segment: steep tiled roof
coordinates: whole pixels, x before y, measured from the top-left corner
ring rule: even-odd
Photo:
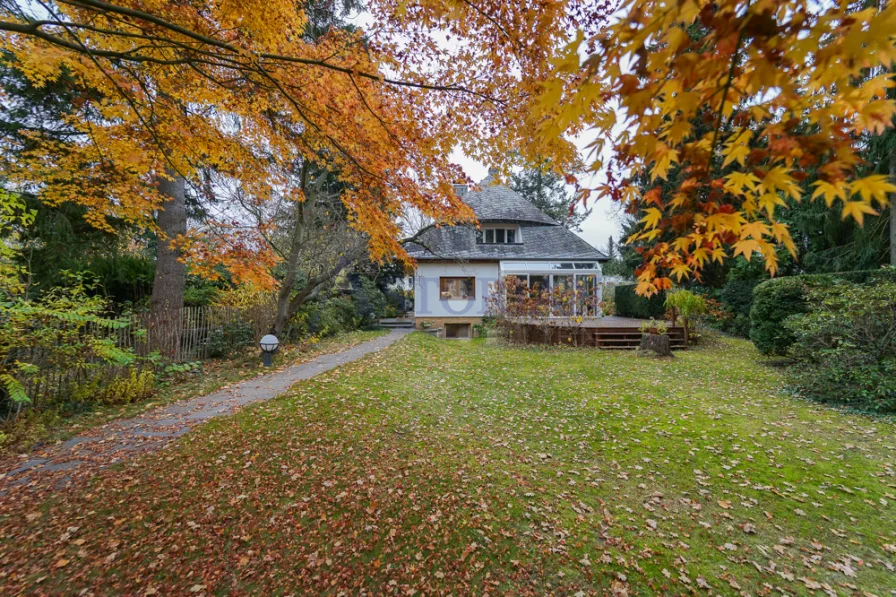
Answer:
[[[506,186],[491,184],[492,174],[480,183],[481,191],[465,193],[462,198],[472,208],[480,223],[510,223],[519,224],[521,242],[514,244],[477,244],[475,228],[467,226],[432,228],[420,235],[420,242],[405,247],[409,254],[419,260],[438,260],[445,259],[468,260],[496,260],[517,259],[540,260],[608,260],[605,255],[545,214],[520,195]]]
[[[559,225],[557,222],[542,212],[530,202],[508,187],[503,185],[487,185],[491,181],[487,179],[481,183],[482,190],[475,192],[469,191],[462,198],[473,210],[480,222],[530,222],[551,225]]]
[[[523,243],[513,244],[476,244],[475,228],[461,226],[430,229],[421,235],[421,243],[408,245],[406,249],[411,256],[419,260],[457,259],[462,260],[548,259],[583,260],[607,260],[606,256],[572,232],[558,225],[523,225],[520,230]]]

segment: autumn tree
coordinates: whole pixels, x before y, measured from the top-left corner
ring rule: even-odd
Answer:
[[[546,84],[531,117],[538,139],[553,139],[584,116],[597,130],[592,171],[606,170],[608,181],[584,192],[581,197],[610,196],[633,211],[643,210],[639,229],[632,239],[650,243],[638,273],[638,292],[649,295],[672,285],[671,275],[681,280],[699,273],[711,261],[723,261],[737,255],[760,255],[771,273],[778,269],[777,245],[796,252],[789,228],[779,217],[788,199],[820,202],[861,224],[866,215],[879,213],[896,187],[885,176],[861,172],[860,140],[865,133],[880,133],[892,126],[896,105],[885,93],[894,83],[888,68],[895,57],[896,5],[757,0],[687,1],[671,4],[649,0],[628,0],[620,5],[620,18],[596,36],[581,35],[568,47],[565,59],[557,63],[557,73],[581,73],[574,90],[567,89],[564,77]],[[810,167],[818,172],[810,193],[804,193],[799,184]],[[662,188],[673,167],[684,174],[671,190]],[[634,181],[644,176],[655,185],[642,193]],[[692,120],[698,116],[709,125],[707,132],[696,131]],[[704,32],[694,40],[688,29],[698,23]],[[763,148],[751,147],[759,139]]]
[[[200,169],[207,168],[239,182],[246,197],[262,204],[276,193],[291,193],[294,202],[306,199],[290,180],[292,164],[323,155],[348,190],[341,196],[352,227],[367,234],[373,259],[403,254],[396,215],[409,205],[442,224],[471,219],[472,214],[453,192],[451,184],[463,175],[446,157],[456,147],[496,164],[504,163],[511,147],[531,159],[541,149],[563,169],[575,160],[575,148],[564,138],[537,145],[526,128],[524,114],[543,81],[551,76],[551,65],[571,29],[596,30],[608,10],[587,9],[577,1],[517,6],[496,1],[466,4],[380,0],[368,6],[374,24],[365,31],[321,26],[311,39],[305,34],[315,21],[318,5],[276,0],[233,3],[107,2],[96,0],[42,2],[39,10],[15,1],[0,1],[2,48],[15,56],[34,85],[50,84],[66,73],[103,99],[79,102],[66,122],[87,140],[66,147],[35,134],[34,150],[21,156],[8,171],[12,184],[41,186],[40,198],[50,204],[71,202],[88,207],[88,221],[105,230],[111,217],[162,232],[150,216],[167,202],[166,186],[179,198],[182,184],[202,194]],[[172,230],[162,239],[198,273],[214,276],[221,266],[229,269],[236,280],[273,285],[270,269],[277,259],[256,231],[222,214],[202,229]],[[463,44],[443,44],[446,35]]]
[[[281,259],[272,272],[278,281],[277,308],[273,328],[275,334],[281,334],[289,321],[302,306],[318,297],[320,293],[329,287],[337,276],[351,267],[368,252],[367,236],[351,227],[341,197],[346,190],[336,175],[311,162],[305,162],[297,167],[297,182],[305,199],[299,202],[291,200],[287,195],[259,206],[245,199],[239,188],[234,188],[227,198],[229,203],[243,208],[261,233],[271,250]]]

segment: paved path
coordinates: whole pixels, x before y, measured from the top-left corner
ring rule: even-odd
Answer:
[[[144,451],[162,449],[169,443],[208,419],[233,413],[238,408],[251,403],[270,399],[282,394],[294,384],[353,361],[389,346],[412,330],[394,329],[387,334],[337,353],[323,355],[310,361],[241,382],[207,395],[161,407],[130,419],[121,419],[91,430],[89,435],[78,436],[35,453],[11,470],[0,470],[0,495],[7,493],[10,488],[23,485],[37,490],[49,487],[61,488],[72,482],[75,475],[88,474],[131,458]]]

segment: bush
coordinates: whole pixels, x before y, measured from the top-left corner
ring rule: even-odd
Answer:
[[[665,302],[665,306],[672,311],[672,320],[674,325],[679,316],[684,329],[685,343],[691,342],[690,333],[693,325],[697,317],[708,312],[708,306],[706,300],[700,295],[685,289],[679,289],[667,294]]]
[[[291,322],[290,337],[301,337],[309,334],[321,337],[331,336],[340,333],[357,329],[363,323],[364,319],[357,311],[354,302],[348,297],[342,296],[327,297],[304,305],[296,315]]]
[[[796,391],[807,398],[823,402],[838,402],[874,412],[896,412],[896,281],[883,281],[877,284],[861,285],[844,282],[810,289],[806,297],[808,310],[805,314],[788,317],[783,326],[795,339],[789,350],[790,356],[799,362],[788,371],[791,384]]]
[[[378,288],[374,282],[368,278],[359,276],[352,284],[352,299],[355,314],[361,318],[360,326],[375,323],[381,318],[385,316],[386,298],[382,291]]]
[[[0,298],[0,418],[14,418],[25,408],[46,408],[54,406],[47,397],[64,396],[72,379],[92,379],[109,367],[127,367],[135,363],[137,358],[133,351],[117,346],[114,340],[114,331],[128,325],[127,321],[107,318],[108,304],[103,297],[88,294],[93,289],[83,283],[83,278],[74,276],[67,286],[54,288],[43,294],[39,299],[31,300],[21,295]],[[34,397],[28,394],[36,389]]]
[[[637,295],[635,292],[636,285],[632,284],[628,285],[618,285],[615,289],[615,309],[618,316],[644,319],[657,318],[664,318],[666,309],[665,304],[665,293],[661,292],[648,298]]]
[[[207,348],[209,358],[221,358],[227,356],[237,349],[254,344],[255,336],[251,322],[245,321],[235,321],[223,325],[222,327],[211,330],[205,341]]]
[[[807,293],[811,288],[832,286],[842,282],[850,282],[854,284],[869,284],[888,280],[896,281],[896,269],[887,269],[784,277],[768,280],[756,286],[753,295],[753,302],[750,312],[750,337],[760,352],[767,355],[786,356],[795,339],[792,332],[782,324],[789,317],[807,312]]]

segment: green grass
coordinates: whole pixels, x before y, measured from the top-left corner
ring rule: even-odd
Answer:
[[[355,594],[364,588],[371,594],[578,594],[791,594],[891,594],[896,576],[896,438],[893,423],[836,412],[783,395],[779,371],[765,366],[749,343],[725,339],[715,346],[679,353],[673,361],[638,358],[632,353],[563,349],[514,349],[477,341],[447,342],[416,334],[387,350],[294,387],[290,395],[209,423],[170,450],[103,474],[85,488],[39,501],[11,493],[2,509],[0,549],[0,592],[81,592],[138,594],[150,587],[162,594]]]
[[[28,413],[19,421],[11,421],[0,428],[0,433],[5,432],[6,436],[0,446],[0,456],[4,453],[18,455],[57,441],[64,441],[91,428],[105,424],[116,419],[133,417],[157,407],[210,393],[230,384],[271,372],[263,366],[258,347],[250,347],[228,358],[203,361],[200,371],[171,377],[159,384],[151,399],[124,404],[103,404],[97,403],[81,405],[84,410],[71,414],[50,409],[32,416]],[[349,332],[311,342],[283,346],[274,356],[273,368],[302,363],[322,355],[336,352],[388,333],[384,330],[363,330]]]

